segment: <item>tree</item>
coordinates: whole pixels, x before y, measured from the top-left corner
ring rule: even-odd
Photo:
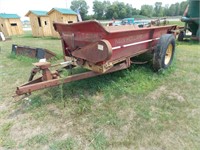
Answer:
[[[149,16],[147,17],[152,17],[154,10],[153,11],[153,6],[149,5],[142,5],[141,8],[140,15]]]
[[[179,3],[175,3],[175,16],[178,16],[180,13],[180,7]]]
[[[188,4],[188,2],[186,1],[184,1],[180,3],[180,8],[179,15],[181,15],[182,16]]]
[[[154,12],[155,12],[154,16],[159,17],[163,16],[163,13],[162,2],[156,2],[155,5]]]
[[[119,2],[115,2],[107,8],[106,17],[108,19],[112,19],[113,18],[118,19],[118,8],[117,3]]]
[[[85,20],[88,12],[89,7],[86,2],[85,0],[73,0],[71,3],[71,4],[70,8],[75,11],[77,11],[79,8],[80,14],[83,20]]]
[[[128,4],[123,3],[125,2],[120,2],[116,1],[111,4],[109,1],[104,1],[103,3],[98,1],[99,0],[95,0],[93,3],[93,8],[95,17],[98,19],[102,17],[103,16],[105,16],[106,19],[110,19],[114,18],[117,19],[121,19],[129,17],[133,17],[133,15],[137,15],[139,14],[139,10],[136,10],[138,9],[132,7],[132,5]]]
[[[116,4],[118,11],[118,16],[121,20],[122,19],[127,17],[127,13],[126,6],[124,2],[120,2],[116,3]]]
[[[115,10],[115,6],[113,5],[109,5],[111,6],[108,6],[106,14],[105,14],[107,19],[118,18],[118,15]]]
[[[163,9],[163,16],[169,16],[169,6],[170,5],[166,4]]]
[[[176,8],[175,4],[171,4],[169,8],[169,16],[175,16],[176,12]]]
[[[101,2],[102,1],[95,0],[94,2],[93,0],[93,5],[94,17],[97,19],[104,19],[105,18],[105,14],[107,10],[108,6],[110,6],[111,5],[109,1],[105,1]]]
[[[120,19],[125,18],[127,17],[127,13],[126,8],[122,8],[119,13],[119,15],[118,15]]]
[[[96,0],[94,2],[93,0],[93,5],[94,17],[97,19],[102,19],[102,18],[104,14],[104,7],[103,2]]]
[[[126,14],[128,18],[132,17],[133,9],[131,5],[130,4],[126,4],[125,8],[126,6]]]

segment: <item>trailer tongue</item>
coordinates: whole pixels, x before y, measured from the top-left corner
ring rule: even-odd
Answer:
[[[54,23],[55,30],[59,32],[61,39],[63,48],[64,62],[60,65],[64,68],[71,68],[68,66],[79,66],[85,68],[91,71],[61,78],[59,70],[53,71],[55,72],[50,71],[51,65],[49,62],[36,63],[34,68],[31,73],[29,80],[29,82],[18,87],[17,86],[16,94],[19,95],[31,93],[31,92],[49,87],[56,86],[60,84],[71,82],[104,74],[128,68],[131,64],[131,58],[139,55],[149,51],[153,52],[153,66],[156,71],[162,69],[166,69],[172,62],[175,49],[175,43],[174,32],[176,29],[176,25],[166,26],[153,27],[141,28],[133,28],[135,27],[130,25],[124,26],[116,26],[104,27],[95,21],[87,21],[71,24]],[[33,79],[36,73],[37,73],[41,70],[42,72],[42,76],[36,79]],[[71,58],[71,61],[67,61],[68,58]]]

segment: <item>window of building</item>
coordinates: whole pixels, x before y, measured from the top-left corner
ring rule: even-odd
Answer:
[[[3,27],[3,24],[0,25]]]
[[[44,21],[44,24],[47,25],[47,21]]]
[[[68,23],[73,23],[73,21],[68,21]]]
[[[13,26],[17,26],[17,23],[12,23],[9,25]]]
[[[38,24],[40,28],[41,26],[41,20],[39,16],[38,18]]]

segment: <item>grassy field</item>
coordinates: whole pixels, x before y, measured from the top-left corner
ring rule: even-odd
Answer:
[[[92,149],[98,150],[109,149],[147,149],[158,150],[162,149],[169,150],[185,149],[200,150],[200,64],[200,44],[196,42],[177,42],[175,59],[172,66],[167,70],[160,73],[153,72],[151,68],[151,64],[139,65],[132,65],[129,69],[110,74],[75,82],[61,86],[34,92],[29,99],[17,102],[12,97],[16,87],[27,81],[32,65],[36,60],[23,57],[17,57],[10,55],[11,49],[11,45],[15,44],[46,48],[55,52],[59,55],[60,59],[62,55],[60,40],[48,38],[33,38],[29,32],[24,35],[12,37],[12,40],[0,43],[1,48],[0,55],[0,149],[46,149],[55,150],[60,149],[67,150]]]

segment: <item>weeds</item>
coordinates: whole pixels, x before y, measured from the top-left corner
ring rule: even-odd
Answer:
[[[50,146],[50,148],[49,146],[50,150],[71,150],[75,149],[76,144],[74,140],[71,138],[67,138],[66,140],[62,140],[53,142]]]
[[[92,100],[82,95],[82,97],[81,95],[78,101],[78,105],[75,110],[75,115],[76,113],[80,115],[84,113],[89,113],[91,111],[91,107],[93,103]]]
[[[16,143],[14,143],[16,142],[12,140],[10,136],[10,130],[13,125],[13,122],[7,122],[9,123],[4,123],[4,124],[0,126],[0,145],[6,148],[11,149],[9,148],[14,148]]]
[[[102,129],[101,131],[97,132],[92,135],[92,139],[89,145],[90,147],[91,145],[93,149],[96,150],[102,150],[106,149],[106,148],[108,144],[108,142],[106,136],[102,133]]]
[[[30,146],[31,147],[32,146],[41,145],[45,145],[49,143],[49,139],[48,135],[40,134],[38,135],[31,137],[33,138],[28,139],[26,144]]]

